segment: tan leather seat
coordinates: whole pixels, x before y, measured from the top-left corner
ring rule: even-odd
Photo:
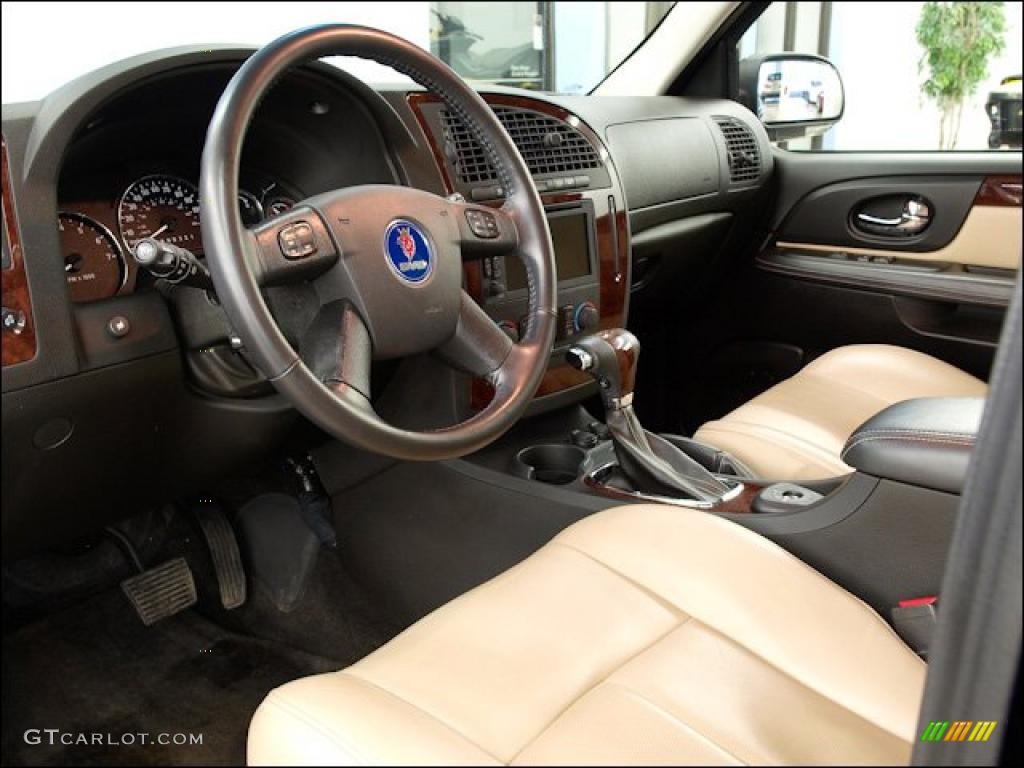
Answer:
[[[274,690],[257,710],[249,730],[249,764],[569,764],[908,763],[927,668],[869,607],[763,537],[719,517],[667,506],[637,505],[601,512],[575,524],[523,563],[429,615],[370,656],[343,671],[300,679]]]
[[[984,382],[946,363],[916,351],[888,345],[856,345],[837,348],[814,360],[796,375],[780,383],[718,420],[703,425],[693,437],[735,455],[760,477],[780,480],[803,481],[839,476],[853,471],[839,457],[846,441],[860,425],[890,405],[909,399],[923,397],[985,396],[988,387]]]

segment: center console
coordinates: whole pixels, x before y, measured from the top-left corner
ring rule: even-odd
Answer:
[[[569,344],[595,331],[625,325],[629,279],[629,238],[624,196],[616,169],[601,138],[575,115],[550,102],[503,94],[483,94],[523,155],[545,207],[555,250],[558,276],[558,334],[547,374],[538,390],[535,410],[556,406],[594,391],[591,378],[567,365],[563,356]],[[485,154],[459,120],[432,94],[411,93],[408,101],[430,145],[447,191],[474,202],[500,206],[504,193]],[[499,256],[465,264],[464,288],[514,341],[519,337],[528,302],[524,267],[515,256]],[[485,382],[474,380],[469,404],[476,409],[485,407],[493,393]]]
[[[558,324],[556,344],[597,330],[599,326],[600,285],[594,219],[593,201],[584,199],[577,202],[546,206],[548,222],[555,251],[559,290]],[[496,256],[482,260],[482,302],[485,309],[515,342],[521,335],[528,310],[526,273],[522,262],[516,256]]]

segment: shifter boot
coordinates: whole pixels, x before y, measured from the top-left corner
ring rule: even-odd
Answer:
[[[705,501],[713,501],[719,499],[729,491],[730,487],[706,470],[703,466],[666,440],[643,429],[638,422],[631,406],[608,411],[607,420],[615,451],[623,473],[635,483],[639,490]]]

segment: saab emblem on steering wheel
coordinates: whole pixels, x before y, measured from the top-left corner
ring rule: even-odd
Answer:
[[[403,281],[414,285],[423,283],[432,274],[433,264],[433,254],[427,237],[419,227],[408,220],[399,219],[394,221],[388,226],[385,236],[385,250],[388,261],[396,275]]]

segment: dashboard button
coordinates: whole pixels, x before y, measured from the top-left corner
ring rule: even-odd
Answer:
[[[27,321],[25,313],[20,310],[14,310],[3,306],[2,323],[4,331],[10,332],[16,334],[20,334],[25,328]]]
[[[589,332],[597,329],[600,321],[600,315],[596,306],[592,302],[588,301],[580,304],[575,308],[573,316],[573,328],[575,333],[580,333]]]
[[[107,331],[113,338],[118,339],[123,338],[129,334],[131,329],[130,323],[124,316],[116,315],[109,320],[107,326]]]

